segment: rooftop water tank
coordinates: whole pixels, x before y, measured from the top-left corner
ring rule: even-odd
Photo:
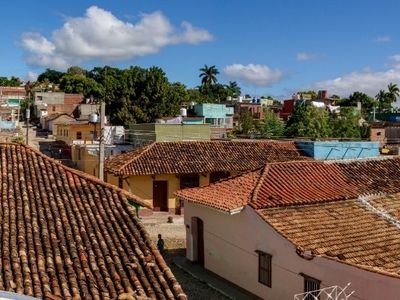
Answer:
[[[187,117],[187,109],[185,108],[180,108],[180,116],[185,117]]]
[[[97,123],[99,122],[99,118],[98,114],[94,113],[90,113],[88,117],[89,123]]]

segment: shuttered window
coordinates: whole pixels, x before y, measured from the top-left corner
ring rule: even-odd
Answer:
[[[272,262],[272,257],[271,255],[261,251],[257,250],[259,263],[258,266],[259,266],[258,271],[258,281],[261,283],[270,287],[272,286]]]

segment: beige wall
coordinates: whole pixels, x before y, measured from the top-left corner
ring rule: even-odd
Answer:
[[[56,140],[63,141],[70,145],[71,145],[74,140],[77,140],[77,132],[81,132],[82,136],[81,140],[87,142],[91,142],[93,139],[91,132],[92,131],[94,131],[94,125],[89,124],[75,125],[77,124],[71,125],[63,125],[59,124],[57,127],[57,131],[52,133],[56,136]],[[100,133],[99,127],[98,125],[96,129],[97,135],[98,137]]]
[[[194,248],[195,240],[192,225],[191,217],[200,217],[204,223],[204,243],[205,267],[215,273],[245,289],[263,299],[293,299],[294,294],[303,292],[304,280],[300,273],[306,274],[322,281],[321,287],[337,285],[344,287],[351,281],[350,290],[355,290],[355,295],[349,299],[398,299],[400,292],[400,280],[364,270],[325,258],[317,257],[309,261],[297,256],[294,245],[284,238],[258,216],[251,207],[246,207],[243,211],[235,215],[230,215],[208,208],[185,201],[185,222],[187,234],[187,258],[193,261],[195,254]],[[260,250],[272,255],[272,287],[270,288],[258,282],[258,257],[254,250]]]
[[[98,156],[93,155],[88,153],[87,149],[85,147],[73,146],[71,148],[71,158],[72,160],[75,164],[78,169],[84,172],[97,177],[98,175]]]
[[[180,189],[180,180],[178,175],[172,174],[164,174],[162,175],[153,175],[131,176],[123,180],[123,189],[124,189],[140,197],[144,200],[151,204],[153,200],[153,181],[164,180],[168,181],[168,209],[175,209],[179,204],[174,194],[178,190]],[[105,178],[107,182],[118,186],[118,177],[108,173]],[[209,174],[204,174],[199,176],[199,181],[200,186],[204,186],[209,184]]]

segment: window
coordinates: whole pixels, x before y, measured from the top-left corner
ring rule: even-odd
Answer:
[[[258,266],[258,281],[263,284],[269,287],[273,286],[272,285],[272,257],[271,255],[261,251],[257,250],[259,263]]]
[[[78,131],[77,133],[76,131],[76,138],[77,140],[81,140],[82,138],[82,132]]]
[[[318,300],[319,298],[319,294],[318,290],[320,289],[320,285],[321,281],[305,274],[301,273],[300,275],[304,277],[304,292],[306,293],[311,292],[306,296],[305,300]]]
[[[52,106],[52,111],[55,112],[56,111],[56,107],[54,106]]]
[[[220,172],[213,172],[210,174],[210,178],[209,182],[212,183],[216,182],[222,179],[227,178],[228,178],[230,174],[231,173],[222,171]]]
[[[377,132],[377,136],[380,136],[381,134],[381,132]]]
[[[199,174],[185,174],[187,175],[182,175],[180,178],[180,189],[196,187],[199,187]]]

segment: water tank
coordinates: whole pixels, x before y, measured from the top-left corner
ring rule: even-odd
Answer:
[[[187,109],[185,108],[180,108],[180,116],[185,117],[187,117]]]
[[[227,96],[227,101],[232,101],[232,97],[231,96]]]
[[[99,118],[98,114],[94,113],[90,113],[88,117],[89,123],[98,123],[99,119]]]
[[[239,96],[238,98],[238,102],[241,103],[243,102],[243,96]]]

